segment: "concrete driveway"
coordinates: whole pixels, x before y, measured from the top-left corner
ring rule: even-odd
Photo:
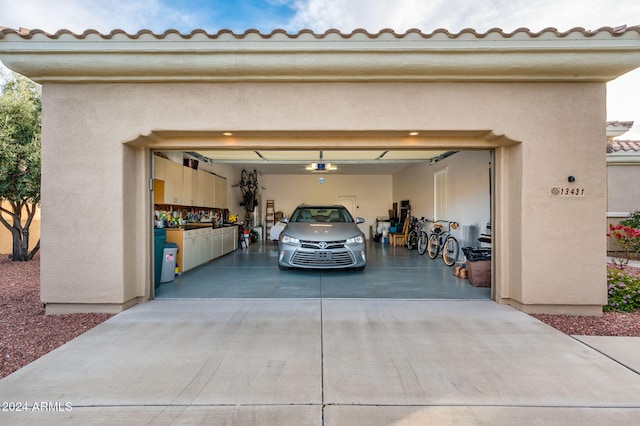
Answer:
[[[559,332],[517,310],[485,300],[279,299],[196,299],[187,300],[158,300],[131,308],[0,381],[0,424],[112,424],[365,425],[482,424],[637,424],[640,413],[640,375],[625,365],[628,352],[617,352],[605,341],[584,343]],[[620,341],[640,349],[637,339]]]

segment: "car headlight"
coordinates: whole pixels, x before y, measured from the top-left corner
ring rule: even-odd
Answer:
[[[284,235],[282,238],[282,243],[289,244],[299,244],[300,242],[301,241],[297,238],[292,237],[287,235]]]
[[[349,237],[346,241],[346,244],[362,244],[364,241],[362,235],[358,235],[358,236],[350,238]]]

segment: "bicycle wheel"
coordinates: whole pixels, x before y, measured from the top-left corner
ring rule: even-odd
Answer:
[[[456,262],[458,257],[459,251],[459,245],[457,240],[453,237],[448,237],[444,245],[443,250],[443,257],[444,263],[448,266],[453,266]]]
[[[249,173],[248,176],[247,185],[248,187],[250,192],[255,192],[258,187],[258,183],[257,172],[254,168],[253,172]]]
[[[407,247],[409,250],[413,250],[416,248],[417,244],[417,235],[416,231],[412,231],[408,233],[407,242]]]
[[[440,246],[439,245],[439,239],[438,235],[432,234],[429,238],[428,242],[427,253],[429,257],[429,258],[434,259],[438,256]]]
[[[424,254],[427,250],[427,248],[429,236],[426,232],[420,232],[417,243],[417,250],[420,255],[424,255]]]
[[[248,181],[248,173],[244,168],[241,173],[241,177],[239,185],[243,187],[243,186],[247,185]]]

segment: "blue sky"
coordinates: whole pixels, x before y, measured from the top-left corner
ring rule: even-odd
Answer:
[[[418,28],[427,33],[441,27],[455,33],[465,28],[474,28],[480,33],[492,28],[500,28],[508,32],[524,27],[536,32],[551,26],[563,31],[576,27],[595,29],[605,26],[640,25],[640,0],[303,0],[9,0],[0,0],[0,27],[40,29],[53,33],[59,29],[67,29],[80,33],[89,28],[107,33],[114,29],[122,29],[132,34],[144,28],[160,33],[168,29],[176,29],[187,33],[194,29],[202,29],[214,33],[225,28],[241,34],[247,29],[257,29],[266,34],[279,27],[293,33],[306,28],[322,33],[331,27],[348,33],[359,27],[374,33],[384,28],[390,28],[400,33],[412,28]],[[608,120],[635,121],[634,129],[622,138],[640,139],[640,103],[637,99],[640,92],[640,70],[636,70],[608,84]]]

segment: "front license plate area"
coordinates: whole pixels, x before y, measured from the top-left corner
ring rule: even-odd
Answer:
[[[318,261],[330,261],[331,259],[331,252],[329,251],[316,251],[315,254],[315,260]]]

